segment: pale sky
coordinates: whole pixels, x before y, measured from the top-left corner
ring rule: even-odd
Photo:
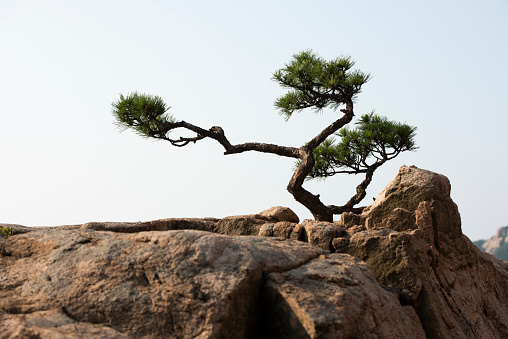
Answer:
[[[274,100],[285,91],[270,79],[273,72],[289,61],[294,53],[310,49],[327,59],[349,54],[357,62],[356,67],[374,76],[363,88],[355,108],[357,117],[374,109],[381,115],[416,126],[419,151],[403,153],[376,172],[364,203],[368,205],[395,176],[401,165],[413,165],[446,175],[452,183],[452,197],[461,212],[463,232],[473,240],[489,238],[499,227],[508,225],[507,135],[508,4],[505,0],[451,1],[157,1],[114,1],[104,0],[70,1],[0,0],[0,157],[0,222],[36,226],[78,224],[93,221],[143,221],[175,217],[219,217],[255,213],[276,205],[291,207],[303,220],[312,215],[285,190],[292,174],[293,160],[267,154],[248,153],[224,156],[222,146],[210,139],[179,149],[168,143],[146,140],[128,131],[119,133],[114,124],[110,105],[121,94],[135,91],[162,96],[176,117],[202,127],[221,126],[233,144],[254,141],[299,147],[339,117],[340,112],[326,111],[319,115],[306,110],[285,122],[273,107]],[[345,175],[318,182],[307,182],[304,187],[321,197],[325,204],[343,205],[363,178]]]

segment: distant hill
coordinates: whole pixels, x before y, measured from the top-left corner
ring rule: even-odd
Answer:
[[[479,248],[483,250],[484,250],[482,246],[483,246],[483,244],[487,241],[485,240],[476,240],[478,241],[473,241],[474,245],[475,245]]]
[[[492,254],[497,258],[503,260],[508,261],[508,225],[503,227],[499,228],[494,236],[486,240],[478,240],[473,242],[477,247],[486,252]]]

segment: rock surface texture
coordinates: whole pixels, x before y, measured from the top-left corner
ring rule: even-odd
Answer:
[[[11,225],[15,235],[0,241],[0,338],[497,338],[508,337],[508,279],[507,264],[479,250],[462,234],[458,209],[450,197],[450,184],[447,177],[413,167],[402,167],[396,177],[361,215],[345,213],[338,222],[330,223],[305,220],[300,224],[297,216],[288,208],[276,207],[257,214],[224,218],[171,219],[134,223],[88,223],[83,225],[37,228]]]

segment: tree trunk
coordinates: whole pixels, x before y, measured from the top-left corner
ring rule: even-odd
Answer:
[[[373,175],[376,169],[383,164],[387,160],[383,160],[382,162],[374,164],[367,170],[365,178],[356,188],[356,194],[352,197],[350,199],[345,205],[341,206],[337,206],[331,205],[327,206],[331,213],[336,214],[341,214],[344,212],[352,212],[358,214],[362,212],[365,207],[354,208],[355,205],[359,203],[363,200],[366,195],[366,189],[372,180]]]
[[[323,221],[333,222],[333,215],[329,208],[322,203],[319,198],[319,195],[314,195],[302,187],[304,180],[313,167],[315,162],[312,150],[310,150],[305,146],[300,149],[300,154],[301,162],[292,177],[287,187],[287,189],[299,203],[303,204],[312,214],[316,220]]]
[[[305,206],[312,214],[316,220],[321,221],[333,222],[333,213],[332,209],[322,203],[320,199],[319,195],[314,195],[302,187],[305,179],[314,167],[315,161],[313,154],[314,149],[317,147],[332,134],[347,124],[352,121],[354,115],[353,110],[353,103],[351,99],[346,102],[346,109],[341,110],[345,115],[328,126],[321,132],[304,146],[299,149],[299,157],[302,161],[294,173],[286,189],[294,196],[295,200]]]

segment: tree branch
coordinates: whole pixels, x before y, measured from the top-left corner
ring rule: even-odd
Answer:
[[[351,122],[354,116],[352,99],[350,98],[346,103],[346,109],[341,110],[345,115],[328,126],[316,136],[305,145],[309,148],[313,150],[329,137],[331,135],[350,122]]]
[[[356,188],[356,193],[345,205],[341,206],[329,205],[328,208],[333,214],[341,214],[344,212],[355,212],[353,213],[361,212],[365,207],[357,208],[355,210],[354,206],[362,201],[366,195],[366,189],[372,180],[373,175],[376,169],[382,165],[387,160],[385,160],[374,163],[373,165],[369,166],[366,172],[365,178]]]
[[[251,142],[237,145],[233,145],[228,149],[226,149],[225,155],[241,153],[247,151],[254,151],[274,154],[287,157],[295,158],[299,158],[299,150],[293,147],[281,146],[273,144],[257,143]]]
[[[182,147],[192,142],[196,142],[205,138],[210,138],[219,142],[225,149],[225,155],[242,153],[248,151],[255,151],[265,153],[269,153],[292,158],[299,158],[299,149],[292,147],[281,146],[273,144],[257,143],[247,143],[236,145],[232,145],[226,137],[221,127],[215,126],[208,130],[202,128],[183,121],[180,122],[172,123],[168,123],[167,128],[168,132],[174,129],[183,128],[197,133],[197,136],[192,138],[187,138],[181,137],[178,139],[172,139],[166,136],[160,139],[168,140],[173,146]]]

